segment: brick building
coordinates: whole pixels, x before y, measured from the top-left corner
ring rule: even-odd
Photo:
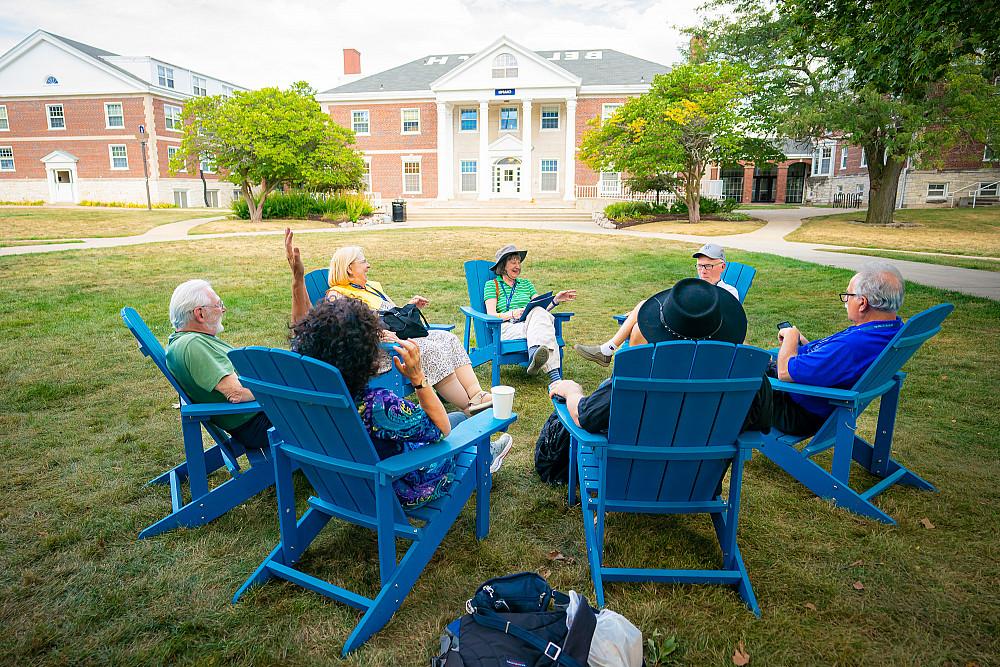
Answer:
[[[235,194],[232,184],[217,178],[210,163],[189,164],[184,172],[168,174],[167,161],[180,144],[180,113],[185,101],[194,96],[229,94],[242,87],[147,56],[124,56],[38,30],[0,57],[0,201],[43,200],[50,203],[72,203],[84,200],[146,203],[142,148],[138,132],[141,125],[146,133],[146,161],[151,201],[193,206],[228,206]]]
[[[573,201],[578,197],[621,191],[619,173],[595,174],[576,158],[576,150],[589,119],[609,116],[630,97],[646,93],[654,76],[669,71],[668,67],[612,50],[531,51],[503,36],[476,54],[430,55],[380,73],[359,78],[316,95],[319,102],[337,123],[353,129],[368,166],[367,187],[383,196],[448,200],[483,200],[504,199]],[[345,51],[345,75],[361,72],[357,52]]]

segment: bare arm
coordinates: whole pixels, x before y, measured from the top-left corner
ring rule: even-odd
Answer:
[[[557,395],[562,396],[565,400],[567,409],[575,424],[582,427],[579,420],[579,403],[584,396],[583,388],[576,382],[569,380],[562,380],[553,384],[550,390],[550,397]]]
[[[789,382],[796,382],[789,373],[788,368],[790,359],[797,356],[799,346],[808,342],[801,334],[796,327],[790,327],[779,331],[780,348],[778,352],[777,367],[778,380]]]
[[[232,373],[223,377],[216,386],[215,390],[223,394],[230,403],[237,403],[250,402],[256,400],[251,391],[242,386],[236,374]]]
[[[500,313],[497,312],[497,299],[492,298],[490,299],[486,299],[484,303],[487,314],[499,318],[504,321],[509,321],[516,320],[524,309],[516,309]]]
[[[417,401],[434,425],[438,427],[443,436],[447,436],[452,429],[445,409],[440,399],[432,387],[427,384],[425,376],[420,366],[420,355],[418,346],[411,340],[399,340],[398,344],[394,349],[399,356],[392,358],[396,368],[416,387],[423,385],[416,390]]]
[[[304,281],[304,266],[302,262],[299,249],[293,245],[293,232],[287,227],[285,233],[285,251],[287,260],[292,272],[292,305],[291,320],[293,324],[304,318],[311,308],[311,302]]]

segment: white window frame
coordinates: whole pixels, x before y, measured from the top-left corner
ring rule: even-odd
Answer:
[[[204,174],[217,174],[217,166],[211,156],[203,156],[199,163],[199,169]]]
[[[401,125],[400,126],[402,135],[417,135],[421,134],[420,109],[418,108],[402,108],[400,112]],[[407,112],[416,112],[416,123],[417,125],[416,130],[406,130],[405,126],[407,122],[406,117]],[[412,120],[408,122],[413,122]]]
[[[233,87],[225,84],[221,85],[222,90],[221,95],[226,98],[230,98],[233,97],[234,89]]]
[[[0,151],[9,152],[9,156],[0,155],[0,171],[7,172],[15,172],[16,168],[12,146],[0,146]],[[3,162],[9,160],[11,166],[8,168],[3,167]]]
[[[9,124],[9,118],[7,109],[7,105],[0,105],[0,121],[2,121],[2,126],[0,126],[0,131],[10,131]]]
[[[192,94],[196,96],[207,96],[207,78],[198,75],[192,74],[191,78],[192,82]]]
[[[370,110],[366,109],[358,109],[354,110],[351,110],[351,128],[356,136],[370,136],[371,131]],[[362,121],[355,118],[356,114],[364,114],[364,120]],[[356,128],[362,123],[366,126],[367,130],[363,131]]]
[[[617,110],[624,106],[624,103],[603,103],[601,110],[601,122],[603,123],[612,117]]]
[[[519,74],[518,63],[516,57],[510,53],[501,53],[494,58],[492,68],[492,78],[516,78]]]
[[[1000,161],[1000,151],[994,150],[989,144],[985,144],[984,147],[983,158],[982,162],[991,162]]]
[[[560,181],[559,176],[560,172],[559,167],[559,160],[555,158],[544,158],[539,160],[539,192],[550,193],[557,193],[559,190],[559,185]],[[549,174],[555,174],[554,183],[554,189],[545,189],[543,176],[548,175]],[[544,167],[547,162],[555,163],[556,171],[545,171]]]
[[[62,131],[66,129],[65,109],[63,104],[46,104],[46,115],[48,127],[49,130]],[[57,107],[60,109],[60,117],[62,120],[62,127],[52,127],[52,119],[53,121],[52,110]]]
[[[106,129],[125,129],[124,108],[123,102],[118,102],[108,102],[104,103],[106,125]],[[111,120],[112,116],[110,112],[109,107],[113,106],[117,104],[121,111],[119,116],[115,116],[121,118],[121,125],[112,125]]]
[[[505,106],[500,108],[500,111],[498,119],[498,131],[511,133],[519,131],[520,127],[519,118],[520,113],[518,106]],[[504,128],[503,123],[504,119],[503,114],[505,110],[512,110],[514,113],[513,119],[514,123],[514,128]]]
[[[478,166],[478,160],[460,160],[460,192],[467,193],[474,193],[478,192],[479,179]],[[466,180],[464,176],[471,175],[472,189],[465,187]],[[470,163],[473,167],[472,171],[465,171],[465,167]]]
[[[845,145],[841,148],[840,165],[840,170],[847,170],[848,159],[849,147]]]
[[[372,184],[371,161],[371,157],[363,157],[363,161],[364,165],[362,174],[363,188],[363,192],[372,192]]]
[[[862,148],[860,163],[860,167],[863,168],[867,168],[868,166],[867,157],[866,152],[864,148]]]
[[[559,105],[542,105],[540,109],[540,114],[539,127],[541,132],[548,132],[559,131],[561,128],[561,111]],[[555,127],[545,127],[545,113],[555,111]],[[548,120],[552,120],[550,117]]]
[[[608,172],[600,172],[598,184],[599,190],[599,195],[610,196],[616,196],[621,194],[621,172],[610,171]]]
[[[178,132],[182,132],[182,121],[181,117],[182,107],[168,104],[164,104],[164,126],[166,130]],[[171,110],[176,110],[176,115],[168,112]],[[171,123],[175,125],[175,127],[170,127]]]
[[[110,168],[114,171],[127,171],[129,168],[127,146],[126,144],[108,144]],[[115,166],[115,158],[120,159],[124,158],[125,162],[124,166]],[[124,155],[115,156],[115,149],[118,148],[123,149]]]
[[[832,176],[834,144],[822,144],[817,147],[813,154],[811,172],[811,176]],[[823,161],[827,161],[825,171],[823,167]]]
[[[1000,192],[1000,186],[998,186],[996,181],[979,181],[977,188],[977,196],[988,197],[996,197]]]
[[[170,158],[172,157],[171,152],[172,148],[174,153],[181,151],[180,150],[180,146],[168,145],[166,149],[168,164],[169,165]],[[177,173],[187,173],[186,164],[186,160],[184,167],[178,170],[177,169]]]
[[[459,109],[459,133],[478,133],[479,125],[479,109],[474,107],[465,107]],[[463,129],[462,126],[463,121],[462,114],[468,111],[473,111],[475,127],[471,129]]]
[[[949,185],[947,182],[940,183],[928,183],[927,185],[926,200],[947,200]],[[940,189],[940,192],[932,192],[932,189],[936,190]]]
[[[418,195],[422,193],[422,169],[421,156],[404,156],[401,159],[402,194]],[[417,173],[416,171],[418,189],[414,190],[407,190],[407,175],[413,176],[414,174],[407,174],[406,167],[409,164],[417,164]]]
[[[157,81],[159,86],[162,87],[171,89],[175,89],[174,69],[168,65],[157,64]]]

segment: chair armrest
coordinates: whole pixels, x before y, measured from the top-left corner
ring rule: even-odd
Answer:
[[[181,417],[206,418],[219,415],[230,415],[262,412],[262,408],[256,400],[251,402],[235,403],[213,403],[187,404],[181,406]]]
[[[455,324],[429,324],[428,329],[431,330],[437,330],[450,331],[455,328]]]
[[[460,309],[467,317],[485,322],[492,325],[494,323],[499,324],[503,322],[499,317],[489,315],[476,310],[468,306],[461,306]]]
[[[606,435],[590,433],[579,426],[574,422],[565,403],[553,401],[555,411],[560,421],[569,432],[573,438],[580,442],[593,447],[606,447],[608,443]]]
[[[755,448],[760,449],[763,442],[763,438],[761,432],[751,431],[740,433],[737,439],[737,446],[742,450],[754,449]]]
[[[568,320],[576,314],[574,312],[550,311],[554,318],[558,320]]]
[[[614,320],[620,324],[624,323],[628,316],[627,314],[623,314],[619,315],[612,315],[613,320]]]
[[[859,393],[855,391],[833,388],[808,385],[781,381],[773,378],[769,378],[773,390],[826,399],[838,402],[849,402],[853,403],[857,401],[859,397]]]
[[[506,430],[517,418],[516,413],[506,419],[500,420],[493,417],[492,412],[488,410],[462,422],[455,427],[448,436],[437,443],[387,458],[376,464],[376,470],[394,479],[420,468],[452,456],[483,437],[488,437],[494,433]]]

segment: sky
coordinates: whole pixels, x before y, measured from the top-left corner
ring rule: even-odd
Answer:
[[[122,55],[149,56],[250,88],[306,81],[319,91],[334,87],[342,77],[342,49],[354,48],[361,52],[362,75],[370,75],[424,56],[451,53],[476,53],[504,34],[530,50],[583,50],[612,49],[667,65],[675,64],[686,41],[678,29],[697,22],[697,7],[705,0],[489,0],[245,0],[239,3],[196,0],[127,0],[0,0],[0,54],[8,50],[38,28]]]

